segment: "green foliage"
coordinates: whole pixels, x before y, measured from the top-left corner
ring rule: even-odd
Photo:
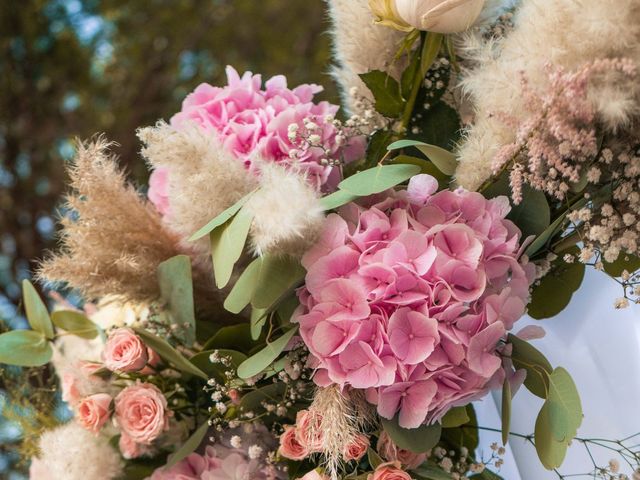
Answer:
[[[550,318],[561,312],[569,303],[574,293],[580,286],[583,280],[585,271],[585,265],[577,260],[572,263],[565,262],[561,255],[557,259],[552,262],[551,269],[540,281],[539,285],[533,287],[531,301],[528,307],[528,314],[532,317],[538,319]],[[565,254],[579,255],[579,248],[575,246],[565,250]]]
[[[529,343],[512,334],[509,333],[507,341],[512,347],[512,352],[511,356],[515,369],[525,369],[527,373],[524,384],[533,394],[541,398],[546,398],[548,393],[549,385],[548,378],[553,369],[550,363],[543,354]]]
[[[427,480],[452,480],[453,478],[450,474],[446,472],[441,468],[437,466],[429,464],[423,464],[410,472],[420,479]]]
[[[241,408],[246,412],[252,411],[254,412],[261,407],[262,403],[266,401],[276,403],[281,399],[287,386],[283,383],[279,382],[279,383],[270,384],[252,391],[246,394],[241,398],[240,403]]]
[[[382,129],[375,131],[369,138],[365,158],[366,160],[365,165],[369,167],[376,165],[384,156],[387,152],[387,146],[392,142],[396,135],[394,132],[388,129]]]
[[[430,160],[406,155],[399,155],[388,162],[391,164],[409,164],[418,166],[421,170],[420,173],[430,175],[435,178],[438,182],[439,189],[442,190],[447,189],[452,180],[451,176],[446,175],[439,170]]]
[[[477,427],[478,426],[475,411],[472,404],[470,404],[465,407],[469,421],[461,426],[452,428],[442,428],[441,442],[445,444],[449,448],[459,448],[464,445],[471,453],[479,446],[479,439]]]
[[[67,332],[85,339],[94,339],[100,334],[101,330],[99,327],[83,314],[77,311],[61,310],[57,311],[54,311],[51,316],[52,321],[55,326],[64,330]]]
[[[137,335],[140,336],[144,343],[155,351],[162,359],[171,364],[178,370],[187,374],[194,375],[206,380],[209,378],[204,372],[194,365],[168,343],[163,339],[142,328],[134,328]]]
[[[23,287],[23,298],[28,321],[32,329],[42,334],[48,339],[53,339],[54,334],[52,322],[46,306],[33,286],[26,278],[22,283]]]
[[[224,224],[237,214],[251,196],[251,193],[243,197],[231,206],[212,219],[189,238],[189,241],[194,241],[208,235],[216,229]]]
[[[501,413],[501,437],[503,445],[506,445],[508,440],[509,434],[511,415],[511,404],[512,398],[511,387],[508,378],[504,380],[502,392]]]
[[[247,357],[245,354],[234,350],[224,349],[215,349],[219,356],[229,358],[231,363],[227,366],[219,363],[212,363],[209,358],[214,351],[215,350],[204,350],[196,354],[189,359],[189,361],[209,377],[214,377],[219,381],[223,383],[227,381],[225,374],[225,371],[229,370],[229,367],[236,369]]]
[[[192,345],[195,340],[196,325],[193,294],[191,259],[185,255],[178,255],[160,264],[158,268],[158,275],[161,297],[166,304],[172,323],[179,326],[176,333],[187,346]]]
[[[249,352],[254,345],[250,332],[250,326],[246,323],[241,324],[221,327],[204,345],[204,349],[233,349],[245,353]]]
[[[245,245],[253,219],[253,214],[249,209],[241,208],[238,212],[227,221],[210,233],[211,248],[214,273],[217,288],[224,288],[230,280],[235,263],[239,260]]]
[[[410,140],[401,140],[390,144],[387,148],[389,151],[409,147],[415,147],[434,163],[433,164],[445,175],[450,176],[454,175],[457,165],[457,160],[454,154],[442,148],[435,145],[431,145],[420,141]]]
[[[421,118],[412,125],[420,132],[408,135],[426,143],[438,146],[444,149],[453,149],[460,136],[461,121],[458,114],[455,110],[444,102],[440,101],[430,107],[427,111],[423,113]]]
[[[301,282],[306,272],[297,259],[287,256],[282,257],[273,255],[264,255],[260,264],[257,276],[257,284],[261,288],[255,288],[251,299],[251,303],[254,308],[271,309]]]
[[[209,428],[208,422],[204,422],[201,426],[199,426],[191,436],[172,454],[167,459],[166,468],[170,468],[175,465],[194,451],[200,444],[204,438]]]
[[[442,426],[438,423],[431,425],[423,425],[417,428],[407,429],[400,427],[398,420],[398,414],[392,420],[381,418],[382,427],[389,435],[395,444],[400,448],[408,450],[417,453],[425,452],[437,445],[440,439],[442,431]]]
[[[387,117],[392,118],[400,116],[404,108],[404,100],[401,95],[400,86],[396,80],[384,72],[378,70],[374,70],[369,72],[359,75],[362,80],[372,93],[375,101],[375,108],[378,112]]]
[[[14,330],[0,334],[0,363],[23,366],[40,366],[49,362],[52,356],[52,349],[50,343],[42,333],[32,330]]]
[[[264,348],[243,362],[239,367],[237,373],[240,378],[247,379],[260,373],[273,363],[282,352],[297,331],[297,326],[286,332],[276,340],[272,342],[268,342]]]
[[[632,274],[640,268],[640,258],[634,255],[626,254],[621,252],[617,260],[612,263],[603,262],[604,269],[606,273],[613,277],[620,277],[625,270]]]
[[[465,424],[469,422],[470,418],[467,412],[466,407],[453,407],[445,414],[441,421],[442,427],[445,428],[454,428]]]
[[[367,451],[367,459],[372,469],[376,470],[375,469],[384,462],[384,461],[373,448],[368,448]]]
[[[409,179],[413,176],[420,172],[420,168],[413,165],[400,164],[398,165],[382,165],[362,171],[345,179],[338,185],[339,189],[353,195],[360,196],[366,196],[381,192],[397,185]]]

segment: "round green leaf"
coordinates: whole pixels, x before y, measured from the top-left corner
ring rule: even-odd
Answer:
[[[301,266],[299,260],[289,256],[285,256],[265,255],[259,265],[256,283],[260,287],[255,289],[251,302],[254,308],[266,309],[271,307],[280,300],[300,283],[306,274],[306,270]]]
[[[562,463],[565,457],[568,445],[568,442],[557,441],[554,437],[551,426],[550,407],[547,400],[540,411],[535,424],[534,436],[535,440],[535,446],[538,456],[545,468],[552,470],[559,467]]]
[[[195,314],[193,293],[191,259],[186,255],[177,255],[163,262],[158,267],[158,279],[162,298],[166,304],[171,317],[172,323],[181,326],[175,332],[188,347],[195,341]]]
[[[613,277],[620,277],[625,270],[631,274],[635,272],[640,269],[640,260],[637,256],[623,253],[620,253],[619,257],[615,262],[611,263],[603,262],[604,269],[606,273]]]
[[[23,289],[23,298],[25,306],[26,314],[29,323],[32,329],[41,333],[48,339],[53,339],[54,335],[53,327],[47,308],[34,287],[26,278],[22,283]]]
[[[52,321],[55,326],[64,330],[74,335],[87,339],[94,339],[100,334],[100,328],[82,313],[75,311],[61,310],[59,311],[54,311],[51,316]]]
[[[256,412],[256,410],[261,409],[263,402],[276,403],[280,402],[287,387],[282,383],[274,383],[249,392],[242,397],[240,401],[240,406],[244,412]]]
[[[342,190],[338,190],[320,199],[320,204],[325,211],[335,209],[341,206],[351,202],[358,198],[358,196],[347,192]]]
[[[250,329],[250,325],[247,323],[236,324],[220,328],[213,336],[206,341],[203,348],[206,349],[231,349],[243,352],[249,352],[255,345],[251,338]]]
[[[470,419],[467,413],[466,407],[454,407],[449,410],[444,416],[441,421],[442,428],[454,428],[467,423]]]
[[[398,414],[392,420],[381,418],[382,425],[384,429],[389,435],[393,441],[399,448],[409,450],[415,453],[422,453],[427,451],[434,447],[439,442],[442,431],[442,427],[439,423],[431,425],[423,425],[417,428],[411,429],[406,429],[399,426],[398,421]]]
[[[245,379],[252,377],[260,373],[270,365],[282,352],[288,343],[290,339],[294,336],[297,331],[297,326],[296,326],[274,341],[268,344],[264,348],[254,355],[243,362],[239,367],[237,373],[240,378]]]
[[[400,140],[389,145],[388,150],[392,150],[400,148],[404,148],[412,146],[421,151],[444,175],[451,176],[454,174],[457,167],[457,160],[454,154],[438,146],[419,141],[411,140]]]
[[[23,366],[38,366],[43,365],[49,362],[52,356],[52,349],[49,342],[42,333],[32,330],[13,330],[0,335],[0,363]]]
[[[578,427],[581,425],[583,416],[581,402],[577,388],[569,373],[563,367],[558,367],[552,373],[549,378],[549,397],[550,409],[549,413],[552,426],[552,430],[556,439],[569,441],[576,435]]]
[[[553,370],[552,366],[543,354],[527,342],[514,335],[508,334],[508,341],[512,346],[512,360],[516,369],[525,369],[527,373],[524,383],[528,390],[541,398],[545,399],[548,397],[549,383],[549,377]]]
[[[401,183],[409,179],[420,172],[420,167],[415,165],[401,164],[396,165],[380,165],[360,172],[342,181],[339,185],[340,189],[350,194],[360,196],[366,196],[381,192]]]

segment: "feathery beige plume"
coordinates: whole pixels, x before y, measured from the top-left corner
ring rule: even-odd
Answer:
[[[177,236],[163,227],[161,219],[153,207],[140,197],[133,186],[127,184],[123,173],[119,170],[115,159],[109,152],[110,143],[101,137],[90,142],[79,144],[75,160],[68,168],[73,191],[66,196],[66,207],[71,213],[62,219],[61,249],[42,262],[37,275],[40,280],[48,282],[63,282],[76,289],[88,300],[109,295],[120,296],[131,301],[143,301],[155,299],[159,292],[155,271],[160,263],[179,253]]]
[[[319,203],[320,193],[310,185],[305,176],[277,164],[263,162],[260,167],[260,187],[251,197],[246,206],[255,214],[250,234],[252,246],[256,253],[301,256],[316,240],[324,220],[323,210]]]

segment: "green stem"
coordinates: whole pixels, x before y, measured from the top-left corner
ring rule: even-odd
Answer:
[[[418,94],[423,83],[427,72],[428,72],[440,50],[443,40],[443,35],[438,33],[428,32],[422,44],[420,58],[420,67],[416,72],[411,92],[406,104],[401,121],[402,131],[408,128],[413,112]]]

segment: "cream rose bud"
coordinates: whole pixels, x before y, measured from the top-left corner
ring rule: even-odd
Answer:
[[[84,428],[93,433],[98,433],[102,426],[106,423],[110,416],[110,406],[113,398],[109,395],[104,393],[98,393],[84,398],[79,401],[77,408],[77,415],[78,423]]]
[[[117,396],[115,400],[115,414],[116,420],[122,431],[134,442],[143,445],[149,445],[163,432],[167,429],[171,412],[167,410],[167,401],[162,392],[154,385],[147,383],[139,383],[125,388]]]
[[[457,33],[468,29],[476,20],[483,8],[485,0],[395,0],[395,9],[398,15],[404,22],[417,29],[439,33]]]
[[[104,355],[104,363],[105,367],[112,371],[125,372],[138,371],[145,367],[148,361],[148,354],[147,347],[137,335],[130,328],[119,328],[109,336],[105,346]]]

